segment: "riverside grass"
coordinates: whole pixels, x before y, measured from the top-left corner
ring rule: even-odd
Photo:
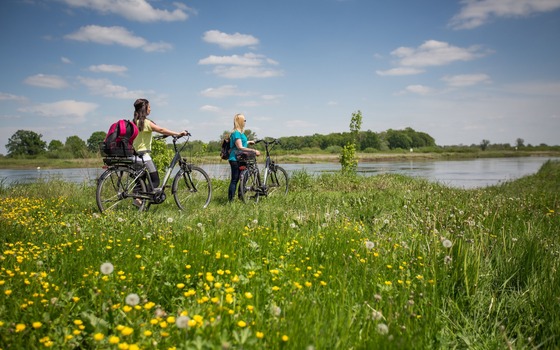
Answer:
[[[213,180],[214,196],[209,208],[178,212],[172,199],[143,213],[98,214],[95,202],[95,190],[90,184],[74,184],[56,181],[0,188],[0,349],[154,349],[438,349],[458,348],[481,349],[551,349],[560,347],[560,234],[560,163],[548,161],[535,175],[483,189],[461,190],[399,175],[359,177],[330,174],[313,177],[304,172],[293,173],[288,197],[267,198],[256,204],[226,203],[227,182]]]

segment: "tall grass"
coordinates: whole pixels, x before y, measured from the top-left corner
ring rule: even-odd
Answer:
[[[227,203],[227,181],[213,180],[214,198],[209,208],[179,212],[171,199],[145,213],[97,214],[93,187],[56,181],[0,188],[0,348],[195,349],[239,348],[302,349],[556,348],[560,346],[559,259],[559,226],[560,163],[547,162],[537,174],[486,189],[459,190],[399,175],[364,177],[329,174],[314,177],[304,172],[293,173],[288,197],[264,199],[257,204]]]

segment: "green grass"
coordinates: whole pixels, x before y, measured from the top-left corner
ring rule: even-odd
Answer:
[[[261,200],[258,204],[226,203],[227,182],[213,180],[214,196],[209,208],[178,212],[172,198],[144,213],[97,214],[94,187],[56,181],[0,188],[0,349],[34,348],[159,349],[214,349],[235,348],[258,349],[413,349],[454,348],[491,349],[558,348],[560,344],[559,230],[560,226],[560,162],[547,162],[536,175],[484,189],[463,191],[403,176],[347,177],[335,173],[314,177],[301,171],[292,175],[289,196]],[[115,270],[103,275],[101,265],[110,262]],[[180,328],[182,320],[188,321],[188,328]]]

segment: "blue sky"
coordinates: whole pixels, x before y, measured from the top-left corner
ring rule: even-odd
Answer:
[[[245,113],[248,127],[262,138],[348,131],[352,113],[360,109],[363,116],[362,130],[382,131],[410,127],[434,136],[438,145],[477,144],[484,138],[494,143],[513,143],[520,137],[528,144],[560,145],[560,0],[393,0],[387,1],[349,0],[1,0],[0,13],[0,153],[6,153],[5,144],[18,129],[31,130],[43,135],[43,141],[62,140],[75,134],[85,140],[95,131],[104,131],[118,118],[132,118],[134,99],[145,98],[151,100],[153,121],[175,130],[188,129],[198,141],[217,140],[223,131],[231,129],[233,114]]]

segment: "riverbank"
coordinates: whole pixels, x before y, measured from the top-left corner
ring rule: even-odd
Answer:
[[[479,151],[477,152],[432,152],[428,153],[416,152],[395,152],[373,153],[358,153],[358,162],[369,162],[394,161],[411,160],[443,160],[489,158],[528,157],[560,157],[560,151]],[[15,159],[4,157],[0,157],[0,168],[5,169],[34,169],[38,168],[45,169],[90,168],[102,167],[103,163],[101,157],[80,159],[50,159],[46,158],[28,159]],[[311,164],[322,163],[338,163],[340,154],[315,153],[313,154],[296,154],[274,155],[274,159],[279,163]],[[206,164],[225,163],[225,161],[219,159],[219,155],[208,155],[200,158],[200,163]]]

